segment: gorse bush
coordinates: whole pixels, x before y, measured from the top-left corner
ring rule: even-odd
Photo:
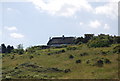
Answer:
[[[95,66],[102,67],[103,67],[103,60],[98,60],[95,64]]]
[[[24,54],[24,50],[22,49],[15,49],[11,51],[14,53],[18,53],[19,55]]]
[[[78,60],[76,60],[76,62],[77,64],[82,62],[81,61],[80,59]]]
[[[19,55],[24,54],[24,50],[23,49],[19,49],[18,52]]]
[[[72,59],[75,57],[72,55],[70,55],[69,58]]]
[[[120,45],[117,46],[113,48],[113,53],[120,53]]]
[[[104,64],[111,64],[112,63],[110,59],[106,58],[96,57],[95,58],[87,60],[86,63],[87,64],[92,65],[90,66],[94,66],[103,67]]]
[[[87,45],[90,47],[109,47],[111,44],[108,39],[97,39],[95,40],[90,40]]]

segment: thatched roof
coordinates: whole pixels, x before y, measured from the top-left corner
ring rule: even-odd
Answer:
[[[64,37],[54,37],[48,41],[47,45],[55,45],[68,44],[74,44],[74,42],[75,38],[73,37],[66,37],[62,36]]]

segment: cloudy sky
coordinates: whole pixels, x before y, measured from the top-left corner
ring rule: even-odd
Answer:
[[[89,1],[91,0],[27,0],[27,2],[14,2],[16,1],[8,2],[0,2],[0,27],[1,31],[0,32],[0,36],[2,36],[1,40],[1,44],[2,43],[13,45],[15,46],[19,44],[23,44],[25,48],[26,47],[37,45],[46,45],[49,39],[49,37],[60,36],[64,35],[67,36],[72,36],[77,37],[82,36],[87,33],[92,33],[96,35],[102,33],[113,35],[118,35],[118,0],[108,0],[104,1],[100,0],[94,0],[90,2]]]

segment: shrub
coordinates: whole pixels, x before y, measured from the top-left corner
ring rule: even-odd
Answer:
[[[106,52],[102,51],[102,54],[106,54]]]
[[[63,50],[60,50],[55,52],[56,54],[63,53],[65,52],[64,48]]]
[[[64,49],[60,51],[63,53],[66,51]]]
[[[32,48],[28,48],[27,47],[26,52],[33,53],[36,51]]]
[[[11,76],[7,75],[5,77],[6,80],[11,80]]]
[[[75,39],[74,43],[77,44],[82,44],[84,42],[84,38],[82,37],[77,37],[79,38]]]
[[[79,55],[81,56],[87,56],[89,54],[85,52],[81,54]]]
[[[19,55],[24,54],[24,50],[23,49],[19,49],[18,52]]]
[[[52,71],[56,72],[60,72],[64,71],[58,68],[47,68],[47,71],[51,71],[54,72]]]
[[[53,53],[48,53],[48,55],[51,55]]]
[[[86,63],[89,64],[90,62],[90,60],[87,60]]]
[[[54,46],[54,48],[66,48],[68,46],[66,45],[63,45],[59,46]]]
[[[22,49],[15,49],[11,52],[16,53],[20,54],[18,55],[24,54],[24,50]]]
[[[16,69],[18,69],[18,67],[13,68]]]
[[[13,59],[14,59],[14,55],[10,58]]]
[[[69,69],[65,69],[64,72],[67,73],[72,71]]]
[[[53,52],[48,53],[48,55],[57,54],[64,53],[65,52],[64,48],[63,50],[61,50]]]
[[[95,40],[90,40],[87,45],[90,47],[109,47],[111,44],[108,39],[97,39]]]
[[[76,60],[76,63],[81,63],[81,60]]]
[[[120,61],[120,58],[115,59],[118,61]]]
[[[31,59],[35,57],[31,56],[29,58]]]
[[[70,55],[69,58],[72,59],[75,57],[72,55]]]
[[[90,59],[86,61],[86,65],[87,64],[94,66],[103,67],[104,64],[108,64],[112,63],[108,58],[104,58],[96,57],[97,58]]]
[[[107,55],[108,51],[101,51],[102,56],[103,55]]]
[[[104,59],[104,61],[106,64],[110,64],[112,62],[108,59]]]
[[[120,45],[117,46],[113,48],[113,53],[120,53]]]
[[[74,47],[67,47],[67,50],[76,50],[78,48]]]
[[[99,67],[103,67],[103,60],[98,60],[95,65]]]

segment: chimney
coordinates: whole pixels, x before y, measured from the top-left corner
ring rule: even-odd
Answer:
[[[49,37],[49,40],[51,40],[51,37]]]

